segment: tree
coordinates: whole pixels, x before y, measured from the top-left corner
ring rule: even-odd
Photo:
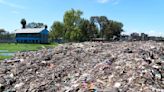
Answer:
[[[115,21],[111,20],[107,20],[109,19],[105,16],[93,16],[95,17],[91,17],[90,19],[92,23],[98,23],[100,27],[100,33],[99,33],[101,37],[101,38],[105,38],[109,40],[110,38],[114,37],[114,36],[118,38],[120,35],[122,31],[123,33],[123,29],[121,28],[123,28],[123,24],[120,22]]]
[[[40,23],[32,22],[27,24],[27,28],[41,28],[45,27],[45,24],[44,23]]]
[[[84,13],[79,10],[76,10],[72,9],[67,11],[66,11],[64,15],[64,25],[66,29],[65,30],[65,35],[64,36],[65,40],[70,41],[80,41],[81,36],[82,38],[82,33],[80,27],[79,27],[81,19],[81,15]]]
[[[106,25],[108,24],[108,20],[106,16],[94,16],[90,18],[91,21],[94,25],[94,23],[98,23],[100,27],[100,28],[99,32],[101,37],[104,38],[104,32],[107,27]]]
[[[15,34],[7,32],[5,29],[0,29],[0,39],[4,39],[2,40],[7,39],[14,39],[15,35]]]
[[[0,34],[7,32],[4,30],[4,29],[0,29]]]
[[[122,30],[123,27],[123,24],[120,22],[115,21],[111,20],[110,19],[105,30],[105,34],[107,39],[109,39],[115,36],[118,38],[119,36],[120,38],[121,32],[123,32],[123,28]]]
[[[119,37],[121,33],[123,30],[123,24],[120,22],[115,21],[111,20],[107,20],[109,19],[105,16],[94,16],[90,18],[90,21],[86,19],[80,17],[83,13],[82,11],[78,10],[71,9],[71,10],[66,11],[64,15],[63,22],[64,23],[58,22],[54,22],[51,28],[50,37],[53,38],[62,38],[66,41],[87,41],[92,39],[93,38],[99,37],[109,39],[113,37],[114,36]],[[99,26],[100,27],[97,27],[96,24],[97,22]],[[98,29],[98,28],[99,28],[99,32]]]
[[[65,29],[64,24],[58,21],[55,21],[51,27],[50,32],[49,34],[51,35],[49,35],[51,40],[54,39],[63,38],[63,37],[65,33]]]
[[[21,19],[22,28],[25,28],[26,26],[26,20],[25,19]]]
[[[143,41],[148,40],[148,34],[142,33],[141,34],[141,40]]]
[[[52,39],[56,39],[61,38],[65,40],[66,41],[80,41],[82,37],[82,32],[80,28],[81,18],[82,12],[80,10],[76,10],[72,9],[67,11],[66,11],[64,15],[63,21],[64,21],[63,23],[58,21],[54,22],[52,26],[51,27],[50,34],[50,38]]]
[[[75,26],[73,27],[78,26],[79,23],[81,19],[81,15],[84,13],[82,11],[78,10],[71,9],[71,10],[66,11],[64,15],[64,22],[65,26],[71,27]]]
[[[98,29],[95,24],[90,22],[90,21],[86,19],[82,19],[80,23],[80,28],[82,31],[82,35],[83,35],[81,39],[81,41],[86,41],[91,40],[91,39],[96,37],[98,33]]]
[[[0,37],[1,39],[5,36],[3,35],[7,32],[3,29],[0,29]]]

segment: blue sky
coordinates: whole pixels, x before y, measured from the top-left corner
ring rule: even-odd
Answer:
[[[0,28],[3,28],[8,31],[12,32],[16,29],[21,28],[20,21],[23,17],[24,18],[26,19],[28,23],[31,22],[42,22],[46,24],[50,27],[54,21],[62,21],[63,19],[64,11],[72,9],[70,8],[79,9],[84,13],[82,17],[89,19],[91,15],[92,16],[102,16],[100,15],[107,16],[109,20],[110,19],[119,21],[123,23],[124,25],[124,29],[126,34],[128,34],[132,32],[140,32],[138,33],[144,32],[150,35],[160,36],[164,36],[164,6],[164,0],[0,0]]]

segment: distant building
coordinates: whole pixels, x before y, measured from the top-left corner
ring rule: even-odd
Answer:
[[[120,36],[120,41],[128,41],[130,39],[129,35],[124,35],[124,34]]]
[[[94,42],[99,41],[97,42],[101,41],[99,42],[103,41],[106,41],[106,38],[92,38],[92,41],[96,41]]]
[[[164,41],[164,38],[162,37],[150,36],[149,35],[149,40],[158,41]]]
[[[15,31],[16,35],[15,39],[17,43],[48,43],[48,32],[47,27],[43,28],[29,28],[19,29]]]
[[[155,41],[164,41],[164,37],[152,36],[147,35],[149,34],[141,33],[141,34],[134,32],[134,33],[129,34],[131,35],[124,35],[124,34],[120,36],[120,41],[146,41],[150,40]]]

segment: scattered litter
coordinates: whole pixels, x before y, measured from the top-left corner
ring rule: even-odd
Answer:
[[[164,92],[164,47],[164,43],[162,43],[151,41],[144,42],[140,41],[141,42],[112,42],[108,43],[96,42],[71,43],[62,44],[54,48],[47,48],[49,49],[43,48],[42,50],[25,52],[20,52],[16,53],[14,57],[10,60],[5,60],[0,63],[0,92],[86,92],[90,91],[95,92]]]

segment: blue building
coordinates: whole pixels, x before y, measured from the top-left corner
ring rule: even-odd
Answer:
[[[42,44],[47,43],[48,43],[48,32],[47,28],[25,28],[23,29],[18,29],[15,31],[16,35],[16,38],[15,39],[17,43],[44,43]]]

